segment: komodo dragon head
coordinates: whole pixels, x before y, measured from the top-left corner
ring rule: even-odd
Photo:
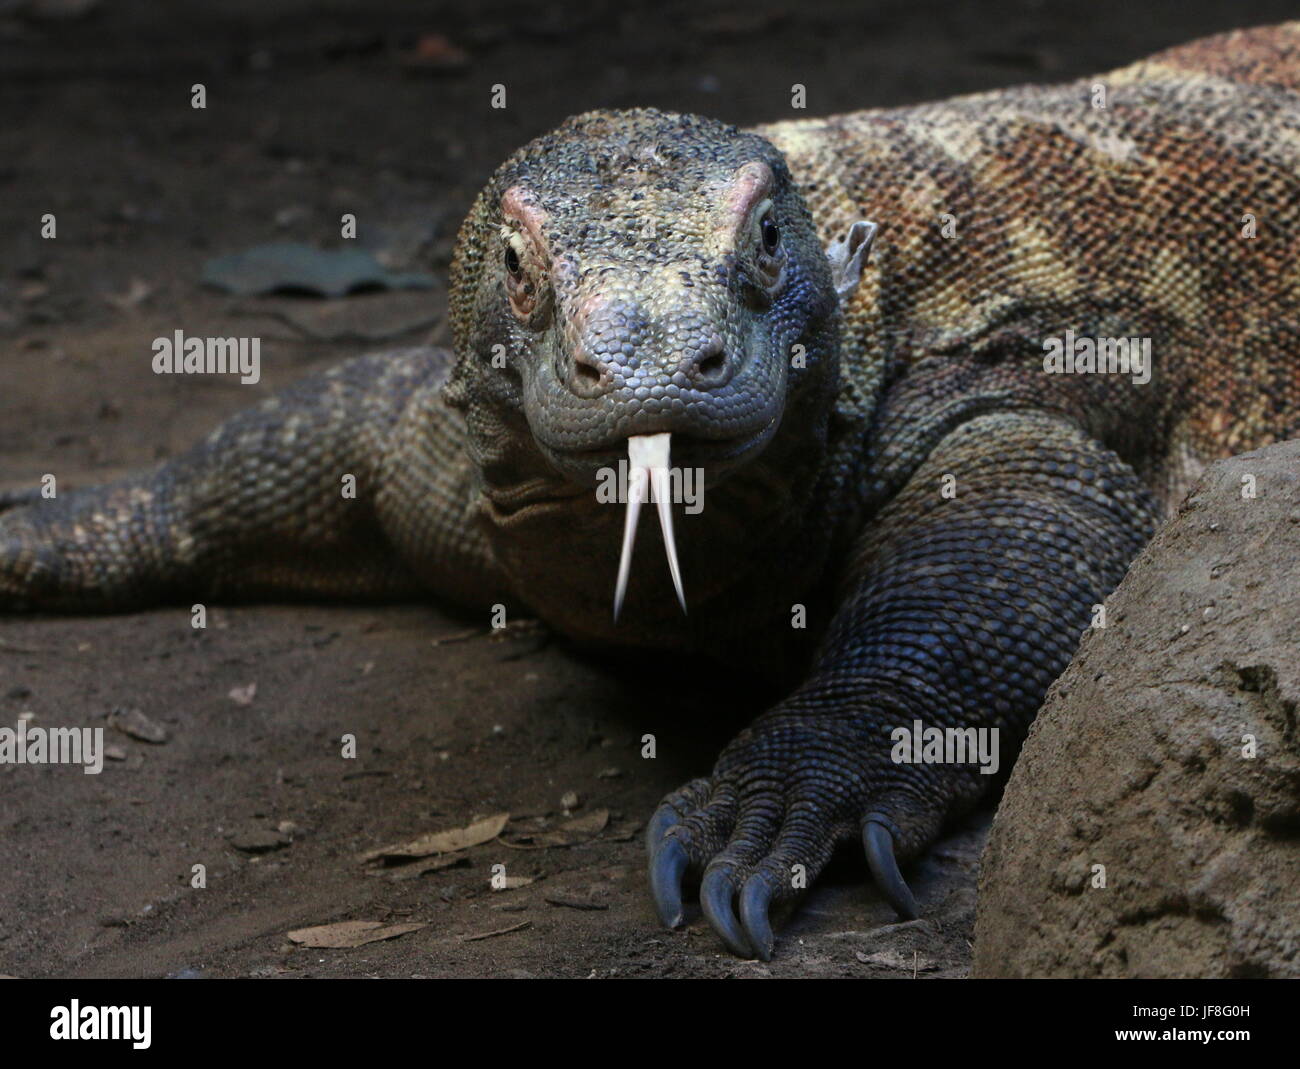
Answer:
[[[638,509],[654,490],[673,579],[685,609],[672,532],[668,466],[701,468],[711,488],[755,462],[772,440],[796,397],[813,390],[829,408],[838,377],[838,304],[854,285],[876,228],[863,222],[826,250],[780,152],[765,139],[711,119],[645,110],[589,112],[518,150],[493,176],[462,227],[452,270],[451,310],[457,363],[446,392],[448,402],[466,411],[470,451],[498,511],[504,514],[589,493],[602,474],[631,461],[615,615],[624,594]]]

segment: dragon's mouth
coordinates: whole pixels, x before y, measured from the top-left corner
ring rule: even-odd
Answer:
[[[760,433],[724,439],[712,439],[681,433],[672,433],[672,448],[678,466],[698,466],[723,464],[744,459],[767,442],[769,428],[764,428]],[[611,463],[615,465],[628,457],[628,443],[635,438],[647,439],[660,436],[667,437],[666,433],[662,435],[645,434],[634,435],[600,447],[568,452],[567,457],[599,466]]]
[[[678,599],[684,613],[687,609],[676,550],[673,524],[670,467],[671,434],[661,434],[632,436],[628,440],[628,496],[623,539],[613,608],[614,618],[618,618],[626,591],[641,505],[652,499],[657,509],[670,571]]]
[[[672,509],[674,485],[681,486],[684,474],[693,476],[690,485],[703,488],[706,474],[711,487],[762,451],[771,439],[780,421],[776,416],[758,433],[723,439],[711,439],[683,433],[665,432],[637,434],[594,448],[560,451],[547,447],[538,436],[538,443],[553,465],[571,481],[580,485],[605,484],[611,474],[620,473],[616,484],[625,492],[626,511],[613,610],[615,621],[620,614],[627,589],[641,506],[653,502],[659,519],[671,578],[682,610],[686,613],[686,600],[675,542]]]
[[[758,455],[769,443],[780,422],[779,413],[757,431],[724,438],[713,438],[670,430],[659,433],[659,428],[650,428],[645,432],[612,438],[597,446],[580,449],[562,448],[547,442],[542,434],[535,435],[535,440],[553,466],[572,481],[588,486],[598,481],[602,473],[628,462],[629,442],[636,438],[666,437],[671,432],[673,458],[676,468],[697,468],[706,473],[712,485],[726,474]]]

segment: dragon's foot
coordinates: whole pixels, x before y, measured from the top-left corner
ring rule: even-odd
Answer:
[[[917,854],[935,838],[952,797],[952,786],[928,767],[892,765],[887,734],[847,720],[778,715],[763,718],[726,748],[711,777],[697,779],[665,798],[646,829],[651,887],[659,918],[670,928],[682,924],[682,887],[686,877],[700,876],[699,897],[704,914],[730,950],[740,956],[770,960],[774,944],[770,911],[797,898],[819,875],[840,842],[860,841],[876,886],[903,919],[918,917],[918,907],[899,869],[899,862]]]

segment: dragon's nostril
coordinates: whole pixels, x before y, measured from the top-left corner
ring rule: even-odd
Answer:
[[[574,364],[574,374],[575,380],[588,386],[593,387],[600,385],[602,376],[598,369],[589,364],[579,361]]]
[[[720,339],[716,339],[697,351],[692,364],[688,365],[688,374],[699,387],[715,387],[724,384],[729,375],[725,346]]]
[[[697,371],[700,377],[709,379],[717,377],[725,368],[725,354],[720,351],[708,356],[699,362],[697,366]]]

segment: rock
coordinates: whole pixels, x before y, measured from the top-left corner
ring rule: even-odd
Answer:
[[[1088,631],[1070,667],[1051,689],[1009,780],[981,865],[972,975],[983,977],[1300,977],[1300,583],[1300,441],[1276,445],[1213,464],[1106,603],[1106,627]]]
[[[326,250],[295,243],[269,243],[209,260],[204,264],[202,280],[205,284],[239,296],[279,293],[309,294],[337,298],[365,289],[429,289],[435,284],[433,277],[423,272],[389,272],[368,251],[352,248]]]
[[[112,710],[107,720],[110,726],[133,738],[153,744],[159,745],[168,741],[169,734],[166,728],[143,713],[140,709],[132,707],[120,707]]]

